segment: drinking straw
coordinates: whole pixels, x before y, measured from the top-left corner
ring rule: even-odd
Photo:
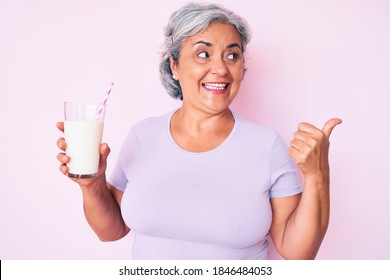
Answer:
[[[112,81],[109,86],[105,96],[102,104],[98,111],[97,116],[96,114],[96,119],[98,119],[103,109],[105,104],[106,104],[108,97],[114,85],[114,84]]]

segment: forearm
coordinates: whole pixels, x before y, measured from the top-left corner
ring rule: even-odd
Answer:
[[[82,188],[84,212],[88,223],[97,235],[102,241],[112,241],[120,239],[130,231],[125,224],[121,214],[119,205],[107,187],[107,183],[104,177],[96,187]]]
[[[288,219],[284,233],[282,245],[283,248],[289,248],[286,251],[286,258],[303,259],[314,259],[319,249],[328,227],[330,203],[329,194],[329,177],[325,175],[325,178],[306,178],[304,184],[304,190],[302,194],[300,202],[295,210]]]
[[[273,213],[279,214],[275,219],[272,233],[276,238],[278,248],[282,250],[284,258],[305,259],[314,259],[319,249],[328,227],[329,219],[330,200],[329,196],[329,164],[328,160],[329,146],[329,138],[334,127],[342,122],[339,118],[334,118],[327,121],[321,130],[311,124],[305,123],[300,123],[293,139],[288,150],[290,156],[295,162],[305,176],[304,189],[299,201],[295,203],[294,208],[290,207],[291,211],[282,211],[279,209],[273,209]],[[274,208],[286,208],[274,202],[278,206]]]

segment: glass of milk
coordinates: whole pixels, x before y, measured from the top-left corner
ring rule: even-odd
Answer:
[[[64,105],[65,118],[64,125],[65,140],[67,145],[66,148],[66,154],[71,158],[67,165],[69,169],[68,176],[72,178],[93,178],[97,176],[100,156],[100,146],[102,138],[104,124],[105,104],[100,103],[81,103],[65,102]]]

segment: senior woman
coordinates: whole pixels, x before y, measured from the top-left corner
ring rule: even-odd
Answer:
[[[109,148],[107,144],[101,144],[101,160],[98,176],[94,179],[71,179],[79,184],[82,190],[85,215],[90,225],[102,241],[119,240],[131,230],[134,232],[133,259],[268,259],[268,234],[282,257],[289,259],[314,259],[326,232],[329,216],[329,176],[328,157],[329,137],[332,130],[342,120],[334,119],[327,122],[322,130],[306,123],[301,123],[288,150],[275,130],[248,121],[233,113],[229,107],[239,91],[245,70],[244,52],[250,39],[250,29],[244,19],[220,6],[211,4],[189,4],[173,13],[165,30],[165,41],[160,68],[162,81],[171,97],[182,99],[182,107],[162,116],[145,119],[134,126],[125,140],[112,173],[107,181],[105,173]],[[62,151],[58,156],[61,172],[67,175],[69,158]],[[298,182],[293,159],[305,175],[303,192]],[[58,147],[65,151],[66,145],[65,139],[59,138]],[[59,129],[63,130],[63,123],[58,123]]]

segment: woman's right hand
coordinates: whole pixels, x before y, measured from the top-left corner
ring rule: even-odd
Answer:
[[[73,181],[77,183],[83,188],[97,187],[102,183],[106,186],[106,181],[105,174],[107,163],[107,158],[110,152],[109,146],[104,142],[100,147],[100,158],[99,163],[98,174],[96,178],[72,178]],[[57,154],[57,159],[61,164],[59,168],[60,172],[67,176],[69,168],[68,168],[67,164],[70,160],[70,157],[66,155],[65,151],[66,149],[66,142],[64,137],[60,137],[57,141],[57,147],[63,151]],[[64,132],[64,122],[57,122],[57,128],[62,132]]]
[[[120,207],[123,192],[113,187],[107,183],[105,174],[107,161],[107,158],[110,152],[110,147],[104,143],[100,145],[100,159],[99,163],[98,174],[96,178],[72,178],[72,180],[80,185],[83,195],[83,206],[86,219],[99,238],[104,241],[112,241],[120,239],[127,234],[130,230],[125,223],[122,217]],[[57,142],[57,146],[62,151],[58,153],[57,158],[60,163],[60,172],[67,176],[69,169],[67,165],[71,158],[65,154],[66,146],[65,138],[60,137]],[[58,122],[57,127],[60,131],[64,132],[64,122]]]

